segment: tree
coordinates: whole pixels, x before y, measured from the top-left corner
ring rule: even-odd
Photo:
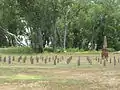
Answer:
[[[108,41],[108,47],[113,48],[117,50],[119,50],[120,40],[120,34],[119,36],[120,28],[120,15],[119,17],[120,11],[120,1],[118,0],[1,0],[0,3],[0,24],[1,28],[0,32],[0,37],[1,43],[0,41],[0,46],[17,46],[19,41],[19,45],[21,45],[20,41],[20,37],[21,35],[25,37],[27,36],[31,43],[30,45],[34,50],[36,52],[43,52],[46,45],[47,44],[51,43],[50,47],[52,47],[54,52],[55,51],[59,48],[64,50],[67,48],[77,48],[81,49],[88,50],[88,44],[91,43],[91,49],[94,50],[97,44],[97,50],[101,49],[103,45],[103,37],[106,36]],[[3,39],[6,42],[2,42]]]

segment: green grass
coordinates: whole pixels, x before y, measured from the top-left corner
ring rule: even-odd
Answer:
[[[33,54],[33,50],[29,47],[10,47],[8,48],[0,48],[0,53],[7,54]]]
[[[67,65],[63,63],[61,63],[56,65],[50,64],[42,64],[38,65],[40,64],[37,65],[33,64],[35,65],[27,64],[18,64],[20,65],[14,64],[9,65],[7,64],[1,64],[0,67],[0,83],[10,82],[17,81],[15,80],[19,81],[23,80],[26,81],[30,81],[34,80],[32,81],[47,80],[52,80],[53,77],[54,79],[54,74],[51,72],[47,73],[46,70],[49,71],[47,70],[57,69],[55,70],[59,69],[57,70],[62,69],[62,70],[71,69],[71,70],[78,69],[99,69],[100,65],[99,67],[98,64],[89,65],[88,63],[83,63],[79,66],[76,65],[78,64],[72,63]],[[66,84],[68,81],[67,79]],[[73,82],[74,84],[74,81]]]
[[[0,53],[5,54],[27,54],[25,55],[31,54],[35,54],[33,50],[31,49],[33,48],[27,47],[10,47],[6,48],[0,48]],[[73,53],[86,54],[97,54],[101,52],[99,51],[86,51],[72,48],[69,49],[68,48],[66,53],[62,52],[54,52],[57,54],[69,54]],[[50,52],[53,53],[52,51],[48,51],[47,53],[46,48],[44,54],[49,54]]]

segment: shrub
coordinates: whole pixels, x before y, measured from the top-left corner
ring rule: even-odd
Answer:
[[[47,47],[43,49],[45,50],[43,51],[48,52],[53,52],[54,51],[52,47]]]
[[[86,51],[83,49],[78,50],[81,52],[82,52]]]
[[[57,48],[56,53],[64,52],[64,50],[62,49],[58,49]]]
[[[79,48],[69,48],[65,51],[70,52],[79,52]]]
[[[120,42],[117,42],[114,47],[115,50],[119,51],[120,49]]]
[[[116,50],[113,48],[108,48],[106,49],[110,52],[114,52]]]

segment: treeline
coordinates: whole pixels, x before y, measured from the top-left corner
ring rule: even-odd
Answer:
[[[103,44],[103,40],[104,36],[107,36],[108,43],[108,47],[116,50],[120,50],[120,0],[0,0],[0,47],[6,46],[6,47],[10,46],[14,46],[23,45],[23,43],[21,43],[21,39],[23,39],[19,36],[21,35],[25,37],[27,36],[31,46],[35,52],[44,52],[43,48],[47,45],[53,49],[53,51],[56,51],[57,49],[61,49],[65,50],[67,48],[77,48],[85,50],[89,50],[88,46],[91,45],[91,49],[93,50],[94,49],[98,50],[102,48]]]

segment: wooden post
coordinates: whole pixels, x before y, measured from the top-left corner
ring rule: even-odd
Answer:
[[[80,66],[80,57],[79,55],[77,65]]]
[[[110,59],[110,65],[112,62],[111,57]]]
[[[97,62],[97,57],[95,59]]]
[[[116,64],[116,59],[114,55],[114,67]]]
[[[12,61],[15,61],[15,56],[13,56],[12,59]]]
[[[59,61],[62,62],[62,57],[60,57]]]
[[[40,57],[39,55],[39,59],[42,59],[41,55]]]
[[[11,64],[11,56],[8,56],[8,64]]]
[[[98,59],[98,63],[100,61],[99,57]]]
[[[51,62],[51,57],[49,57],[49,62]]]
[[[34,64],[34,61],[32,60],[34,60],[32,56],[31,55],[30,60],[31,64]]]
[[[64,60],[64,57],[62,55],[62,60]]]
[[[106,66],[106,60],[104,58],[104,62],[103,65]]]
[[[71,61],[72,59],[72,56],[70,56],[67,60],[66,64],[67,63],[68,65]]]
[[[45,60],[45,64],[47,64],[47,58],[45,58],[44,62]]]
[[[22,57],[21,55],[18,59],[18,62],[21,62],[19,61],[23,58]]]
[[[87,61],[88,61],[91,66],[92,64],[92,62],[88,56],[87,57]]]
[[[42,63],[44,61],[44,57],[42,57]]]
[[[56,59],[54,59],[54,65],[56,65]]]
[[[120,59],[118,57],[118,63],[120,63]]]
[[[100,64],[102,64],[102,59],[100,59]]]
[[[108,62],[108,58],[106,58],[107,63]]]
[[[57,59],[57,63],[59,63],[60,62],[58,57]]]
[[[56,64],[57,56],[55,56],[54,63],[55,66]]]
[[[2,61],[2,57],[0,55],[0,63]]]
[[[39,57],[36,56],[36,62],[39,63]]]
[[[6,62],[6,55],[3,59],[3,62]]]
[[[53,55],[52,60],[53,62],[55,58],[55,57]]]
[[[26,63],[27,57],[26,55],[23,59],[23,63]]]

